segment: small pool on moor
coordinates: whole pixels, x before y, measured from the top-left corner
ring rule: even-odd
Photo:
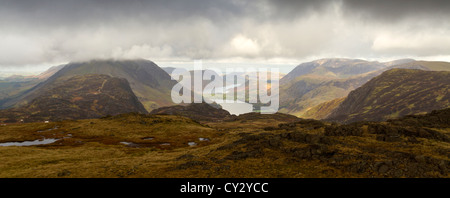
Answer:
[[[50,144],[55,142],[59,140],[60,139],[49,138],[45,138],[43,139],[39,139],[32,141],[14,142],[10,142],[0,143],[0,146],[30,146],[39,145]]]

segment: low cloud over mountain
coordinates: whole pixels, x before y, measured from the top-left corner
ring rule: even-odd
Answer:
[[[324,1],[274,1],[270,0],[256,1],[209,1],[205,0],[145,1],[136,0],[128,1],[104,1],[98,0],[64,1],[47,0],[41,1],[20,1],[4,0],[0,5],[0,69],[47,63],[52,64],[74,61],[83,61],[95,58],[109,58],[122,59],[145,58],[153,60],[204,59],[217,60],[240,58],[265,60],[272,59],[291,59],[302,60],[320,57],[356,57],[393,59],[399,57],[409,57],[417,59],[428,57],[448,58],[450,54],[449,21],[449,1],[360,1],[346,0]]]

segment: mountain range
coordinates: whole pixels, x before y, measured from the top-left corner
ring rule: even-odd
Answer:
[[[140,59],[138,60],[123,60],[119,61],[113,60],[95,60],[84,62],[75,62],[65,65],[50,77],[44,81],[11,97],[4,98],[0,103],[2,108],[17,107],[28,103],[35,98],[41,93],[54,87],[54,82],[58,80],[65,80],[77,75],[94,74],[102,74],[126,79],[130,85],[134,93],[147,110],[148,111],[163,106],[173,105],[172,104],[170,93],[173,86],[176,84],[167,73],[154,63],[147,60]]]
[[[326,120],[337,121],[346,123],[358,121],[381,121],[413,114],[424,114],[436,110],[450,107],[450,72],[444,71],[430,71],[407,69],[391,69],[372,79],[360,87],[353,91],[342,101],[338,107],[333,110],[330,115],[326,117]]]
[[[323,59],[301,64],[280,80],[280,112],[287,113],[306,118],[320,119],[326,117],[330,112],[325,112],[315,113],[318,109],[330,109],[330,104],[339,105],[336,103],[329,103],[329,101],[345,97],[353,90],[363,85],[371,79],[379,75],[384,71],[395,68],[416,69],[431,71],[450,71],[450,63],[445,62],[417,61],[410,59],[402,59],[394,61],[379,63],[381,62],[372,62],[356,59]],[[328,107],[324,108],[323,105],[328,105]]]
[[[38,96],[26,104],[15,108],[4,110],[0,110],[0,117],[5,122],[16,122],[20,121],[25,122],[49,121],[54,121],[72,119],[81,119],[98,118],[109,115],[114,115],[132,112],[147,113],[146,109],[139,101],[132,91],[128,82],[126,79],[97,74],[89,74],[80,76],[74,76],[68,79],[58,79],[53,82],[51,88],[41,90]]]
[[[341,122],[350,122],[362,120],[384,120],[410,114],[431,112],[429,111],[446,107],[448,94],[445,89],[448,84],[441,75],[450,70],[450,63],[445,62],[417,61],[410,59],[403,59],[387,62],[368,61],[357,59],[321,59],[301,64],[279,80],[280,113],[286,113],[304,118],[322,119]],[[49,94],[58,95],[57,90],[70,92],[70,86],[66,85],[67,90],[57,89],[65,81],[77,76],[92,75],[105,75],[115,78],[125,79],[130,87],[132,93],[138,100],[140,104],[130,105],[125,105],[131,107],[126,112],[134,111],[143,112],[138,106],[143,105],[146,112],[154,112],[175,114],[178,110],[182,115],[193,114],[185,112],[200,112],[195,108],[182,106],[158,109],[173,105],[170,94],[172,88],[177,82],[171,79],[169,73],[176,68],[161,68],[151,61],[140,59],[136,60],[95,60],[84,62],[74,62],[64,65],[52,67],[47,71],[39,75],[26,77],[22,76],[14,76],[7,78],[0,82],[0,105],[4,110],[14,107],[15,115],[19,115],[18,108],[27,115],[34,111],[38,112],[53,108],[49,103],[47,107],[41,106],[46,103],[39,103],[40,110],[25,111],[25,109],[37,106],[36,101],[44,101],[49,98]],[[386,99],[373,101],[364,101],[361,95],[376,98],[383,97],[387,89],[376,93],[370,90],[384,88],[388,85],[396,84],[400,87],[389,91],[390,100]],[[413,100],[404,100],[408,94],[407,90],[416,92],[420,91],[424,97]],[[414,80],[414,78],[427,78],[430,85],[423,82],[407,81],[406,79]],[[257,91],[248,89],[244,83],[237,87],[237,91]],[[426,107],[421,105],[434,98],[439,99],[436,103],[431,103]],[[235,75],[245,81],[245,73],[233,73],[227,75]],[[438,94],[435,89],[427,89],[434,86],[444,86]],[[221,80],[228,85],[226,75],[220,75]],[[93,114],[81,112],[79,114],[91,118]],[[203,88],[208,84],[212,80],[203,80]],[[78,109],[90,109],[91,105],[82,106]],[[421,71],[442,71],[422,74]],[[194,81],[190,81],[184,86],[192,86]],[[403,68],[409,70],[398,70],[394,68]],[[104,112],[96,115],[104,115],[109,114]],[[72,116],[81,119],[84,116]],[[355,103],[362,106],[355,107]],[[365,90],[362,94],[361,87]],[[208,70],[202,70],[202,74]],[[235,88],[227,86],[227,89]],[[91,104],[92,100],[85,104]],[[189,71],[191,75],[195,72]]]
[[[226,178],[243,177],[300,177],[394,177],[398,178],[437,177],[450,178],[450,121],[450,63],[442,62],[418,61],[407,59],[382,63],[353,59],[322,59],[301,65],[281,79],[280,94],[283,111],[292,113],[262,114],[255,112],[232,115],[218,104],[197,103],[178,105],[171,105],[170,90],[175,83],[166,72],[151,61],[141,60],[118,61],[114,60],[97,60],[67,64],[48,73],[42,78],[27,78],[16,76],[0,82],[0,89],[4,95],[2,104],[10,108],[0,110],[0,177],[222,177]],[[236,89],[249,89],[243,85]]]

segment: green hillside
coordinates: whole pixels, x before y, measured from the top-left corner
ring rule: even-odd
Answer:
[[[317,120],[323,119],[330,115],[332,111],[340,105],[345,99],[345,97],[341,97],[343,98],[338,98],[325,102],[322,103],[311,108],[303,114],[303,117],[313,119],[319,119]]]

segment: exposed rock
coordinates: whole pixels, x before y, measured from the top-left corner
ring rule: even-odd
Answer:
[[[389,168],[386,164],[382,164],[378,169],[378,172],[382,174],[384,174],[388,172]]]
[[[59,172],[58,172],[57,176],[60,177],[70,176],[71,175],[71,171],[65,169],[63,170]]]

